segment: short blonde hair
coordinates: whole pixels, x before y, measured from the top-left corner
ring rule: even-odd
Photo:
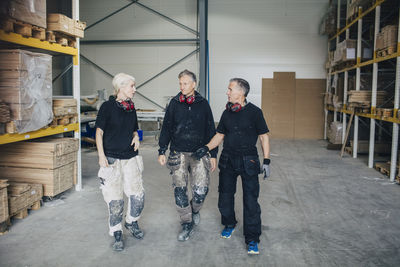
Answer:
[[[114,93],[116,96],[119,92],[119,89],[124,86],[128,84],[131,81],[135,82],[135,78],[133,76],[123,73],[119,73],[115,75],[112,81],[112,84],[114,88]]]

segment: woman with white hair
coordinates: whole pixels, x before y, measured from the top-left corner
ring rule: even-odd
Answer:
[[[144,206],[144,191],[142,179],[143,163],[142,157],[138,155],[139,142],[137,114],[132,99],[136,91],[135,84],[135,80],[132,76],[122,73],[118,73],[114,78],[112,82],[115,91],[115,95],[101,105],[96,121],[96,143],[98,151],[100,169],[98,175],[100,179],[102,192],[104,199],[108,206],[109,218],[109,234],[115,238],[113,245],[113,250],[121,252],[124,248],[122,234],[122,225],[124,206],[124,192],[128,200],[127,213],[125,217],[125,226],[135,238],[142,239],[144,235],[137,222],[140,216]]]

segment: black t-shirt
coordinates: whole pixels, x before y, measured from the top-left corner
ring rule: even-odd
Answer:
[[[115,100],[108,100],[102,104],[98,113],[96,121],[96,126],[104,131],[103,138],[103,147],[106,156],[121,159],[129,159],[139,154],[138,151],[134,151],[134,146],[130,146],[133,138],[133,134],[138,128],[138,124],[136,110],[129,112],[127,112],[120,108]]]
[[[223,148],[230,153],[241,155],[257,155],[257,151],[256,144],[258,136],[269,132],[269,130],[262,113],[261,109],[249,102],[240,112],[233,112],[226,110],[223,113],[216,131],[225,135],[224,140]]]

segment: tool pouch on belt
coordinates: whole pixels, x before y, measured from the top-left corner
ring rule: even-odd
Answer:
[[[168,157],[167,163],[167,167],[171,172],[170,171],[171,175],[172,175],[174,171],[178,170],[181,164],[181,153],[175,151],[171,151]]]
[[[251,156],[243,156],[243,159],[244,169],[247,174],[251,176],[258,175],[260,172],[260,164],[259,159],[257,155]]]

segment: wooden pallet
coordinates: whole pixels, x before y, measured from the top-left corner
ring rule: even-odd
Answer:
[[[0,223],[0,236],[6,234],[8,231],[9,227],[11,224],[10,218],[9,218],[5,221]]]
[[[375,165],[375,169],[382,173],[383,174],[384,174],[388,176],[390,176],[390,164],[386,163],[387,162],[383,163],[382,162],[380,163],[376,163]]]
[[[36,210],[40,209],[41,205],[40,200],[36,201],[31,205],[20,210],[13,214],[10,214],[11,219],[12,218],[19,219],[23,219],[27,217],[28,215],[28,209],[35,210]]]
[[[51,43],[57,43],[63,46],[67,46],[71,47],[76,48],[76,38],[59,32],[53,31],[46,31],[46,40]]]
[[[383,57],[388,56],[395,53],[397,49],[396,48],[395,46],[392,46],[376,51],[376,55],[379,59],[379,57]]]
[[[356,64],[355,60],[347,60],[349,61],[340,62],[335,65],[332,69],[334,70],[332,71],[337,71],[347,68],[354,66]]]
[[[53,127],[61,125],[66,125],[74,123],[77,123],[78,119],[78,115],[76,114],[70,114],[62,116],[54,117],[52,122],[48,125],[52,127]]]
[[[393,115],[393,109],[383,108],[377,108],[376,111],[376,115],[384,117],[392,117]]]
[[[33,25],[20,21],[10,18],[5,18],[0,20],[0,28],[4,30],[6,32],[11,32],[19,34],[25,37],[31,37],[42,40],[46,40],[46,36],[45,29],[37,26]]]

